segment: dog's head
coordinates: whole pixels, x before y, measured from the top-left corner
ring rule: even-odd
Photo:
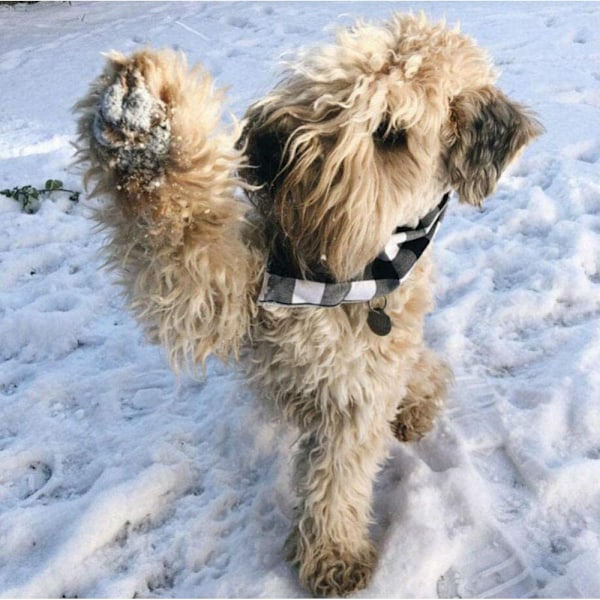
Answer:
[[[324,271],[334,278],[342,281],[355,275],[380,252],[396,225],[412,226],[437,203],[449,188],[456,190],[461,201],[476,205],[493,192],[501,173],[522,148],[543,130],[523,106],[509,100],[494,84],[496,75],[487,56],[472,40],[440,24],[430,24],[422,17],[396,15],[383,27],[362,23],[338,32],[335,44],[306,52],[289,67],[285,78],[267,97],[250,108],[241,142],[245,144],[249,167],[242,174],[250,183],[262,187],[254,194],[255,202],[271,227],[269,234],[288,244],[299,266],[306,271]]]

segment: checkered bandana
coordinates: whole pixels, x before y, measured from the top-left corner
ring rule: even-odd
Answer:
[[[439,205],[421,219],[416,228],[399,227],[395,230],[385,248],[373,262],[368,265],[360,276],[348,282],[330,282],[300,279],[288,276],[279,268],[274,268],[276,263],[270,258],[258,300],[261,304],[298,307],[309,306],[333,307],[343,303],[365,302],[392,292],[407,278],[418,260],[433,239],[447,207],[449,196],[447,192]]]

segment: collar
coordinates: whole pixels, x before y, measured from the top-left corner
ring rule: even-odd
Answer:
[[[421,219],[415,228],[397,227],[382,251],[375,260],[368,264],[361,275],[347,282],[330,282],[295,278],[287,273],[280,267],[279,262],[270,255],[258,302],[265,305],[296,307],[318,306],[323,307],[333,307],[343,303],[367,302],[390,293],[400,286],[406,279],[436,234],[449,202],[450,193],[448,191],[438,205]]]

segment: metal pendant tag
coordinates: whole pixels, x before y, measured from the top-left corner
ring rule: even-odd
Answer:
[[[392,328],[392,323],[390,317],[385,313],[383,308],[376,308],[370,307],[367,319],[367,323],[372,332],[380,336],[385,336],[389,334]]]

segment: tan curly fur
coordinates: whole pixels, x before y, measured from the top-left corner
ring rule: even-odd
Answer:
[[[222,93],[215,91],[210,75],[199,68],[189,73],[183,56],[170,51],[141,51],[129,59],[116,53],[110,54],[105,72],[93,85],[90,94],[75,106],[79,114],[79,159],[90,165],[84,179],[95,183],[93,194],[112,198],[95,216],[97,220],[109,233],[109,241],[105,249],[109,264],[117,270],[136,314],[152,340],[160,342],[168,349],[172,364],[178,366],[190,361],[202,364],[210,353],[226,360],[231,353],[237,354],[256,310],[254,301],[262,267],[262,253],[257,243],[250,244],[244,237],[252,237],[252,227],[245,217],[247,206],[233,195],[240,184],[234,173],[243,160],[242,154],[234,149],[236,134],[221,131]],[[147,147],[149,132],[142,129],[126,130],[126,118],[120,123],[104,123],[104,143],[98,143],[94,124],[103,92],[117,81],[125,91],[143,83],[149,95],[159,100],[163,114],[156,117],[170,123],[170,143],[164,156],[155,157]],[[133,167],[126,160],[137,152],[141,160],[131,159]]]
[[[221,124],[222,97],[203,68],[188,71],[184,58],[175,52],[145,50],[128,57],[111,53],[105,70],[79,105],[79,158],[89,166],[85,177],[107,201],[95,217],[108,234],[107,262],[117,270],[133,310],[152,339],[164,344],[174,365],[202,365],[210,353],[224,359],[241,351],[241,362],[255,390],[301,430],[293,477],[299,500],[296,519],[286,545],[287,557],[298,566],[301,582],[317,595],[344,595],[368,585],[378,554],[369,537],[372,484],[394,435],[402,441],[417,439],[431,428],[451,378],[449,367],[423,344],[423,317],[433,308],[431,251],[426,251],[404,284],[385,299],[393,326],[390,335],[376,336],[368,326],[366,302],[329,308],[287,308],[256,304],[269,249],[277,243],[301,274],[324,274],[335,282],[351,279],[378,255],[397,225],[415,226],[450,188],[456,190],[460,200],[477,205],[492,192],[503,169],[542,129],[525,108],[509,100],[494,86],[495,74],[488,56],[469,38],[418,16],[396,14],[385,24],[361,23],[339,32],[333,43],[300,54],[273,91],[249,109],[240,127]]]

